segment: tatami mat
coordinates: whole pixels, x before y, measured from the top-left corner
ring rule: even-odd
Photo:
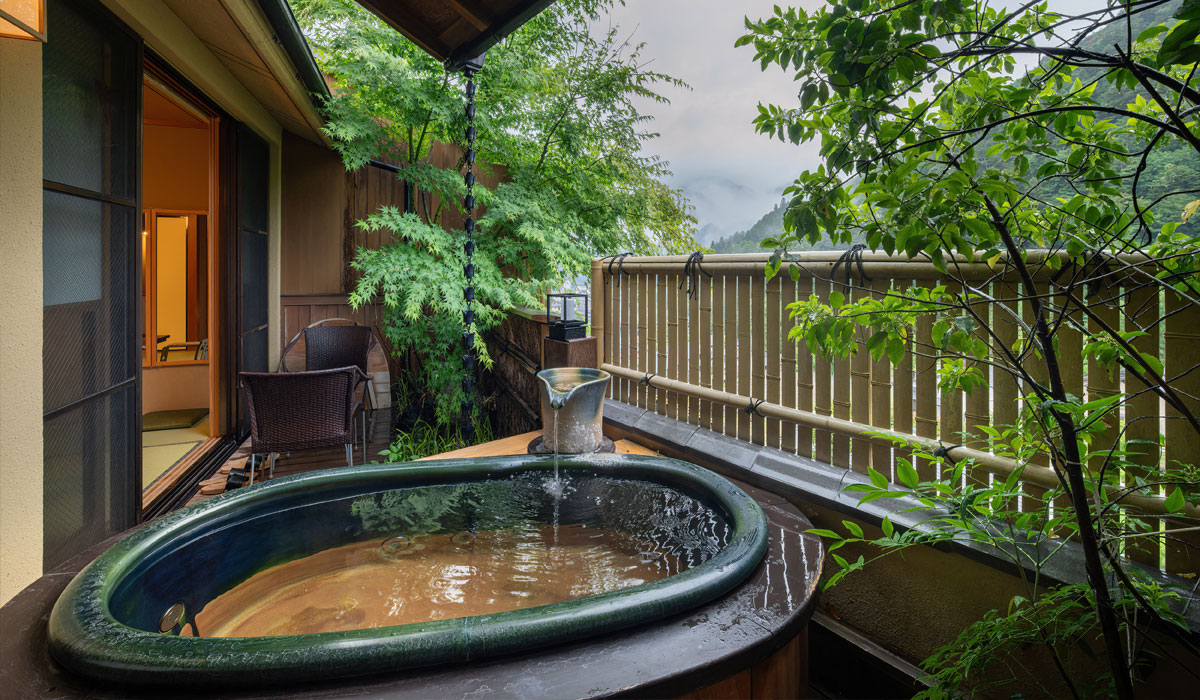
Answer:
[[[200,441],[189,442],[166,445],[147,446],[143,448],[142,483],[144,489],[148,487],[158,478],[198,445]]]
[[[144,447],[172,445],[182,443],[193,443],[207,439],[209,435],[209,419],[207,416],[189,428],[183,428],[142,432],[142,442]]]

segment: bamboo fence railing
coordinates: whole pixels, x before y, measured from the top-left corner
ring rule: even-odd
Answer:
[[[685,275],[686,256],[628,257],[615,264],[599,259],[592,264],[593,331],[599,340],[600,367],[612,373],[611,398],[754,443],[773,447],[865,474],[869,466],[894,480],[896,460],[908,457],[913,447],[944,448],[953,460],[972,458],[978,469],[968,477],[981,484],[1010,474],[1016,463],[990,451],[990,439],[978,426],[1012,426],[1024,388],[1007,373],[992,370],[986,360],[977,364],[989,380],[988,389],[940,395],[931,359],[910,349],[898,365],[872,359],[866,351],[829,362],[787,336],[793,324],[786,306],[813,295],[826,302],[831,292],[847,288],[830,277],[840,253],[809,253],[793,263],[802,273],[796,282],[786,270],[768,282],[764,273],[766,254],[706,255],[701,263],[706,274]],[[1146,291],[1125,300],[1156,320],[1137,341],[1140,350],[1161,358],[1174,389],[1200,407],[1200,370],[1193,370],[1200,334],[1200,311]],[[1130,448],[1165,434],[1162,450],[1144,449],[1140,460],[1147,477],[1166,464],[1200,462],[1200,440],[1185,422],[1171,419],[1162,399],[1142,390],[1106,428],[1105,437],[1121,436]],[[1081,354],[1089,319],[1073,316],[1074,327],[1063,325],[1057,332],[1067,391],[1085,401],[1112,395],[1121,385],[1093,362],[1084,364]],[[946,284],[948,280],[929,263],[867,252],[862,267],[871,281],[850,290],[852,298],[920,285]],[[1033,290],[1021,290],[1013,279],[998,279],[988,265],[958,260],[956,276],[988,286],[1020,318],[1029,318],[1029,304],[1014,292],[1055,293],[1048,268],[1041,267]],[[1023,509],[1033,509],[1058,480],[1045,455],[1039,455],[1022,471]],[[1200,560],[1179,543],[1169,543],[1139,558],[1176,572],[1200,569]],[[993,310],[996,335],[1010,347],[1024,339],[1022,326]],[[1164,515],[1164,493],[1126,497],[1125,502],[1149,513]],[[915,326],[916,342],[931,343],[932,322],[924,317]],[[933,476],[934,464],[919,459],[915,465],[923,479]],[[1107,324],[1117,319],[1117,309],[1099,307]],[[1183,513],[1200,517],[1200,509],[1188,506]],[[1028,367],[1035,380],[1040,376],[1034,361]]]

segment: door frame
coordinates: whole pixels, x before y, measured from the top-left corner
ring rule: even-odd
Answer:
[[[236,301],[236,276],[230,273],[229,253],[236,248],[236,199],[231,191],[237,187],[236,170],[229,166],[236,163],[236,151],[232,151],[228,133],[235,130],[237,121],[147,46],[143,59],[143,78],[150,76],[209,117],[209,143],[208,250],[209,280],[208,288],[209,384],[210,438],[199,446],[195,454],[188,457],[186,468],[172,483],[152,494],[152,498],[141,502],[142,518],[156,517],[184,504],[202,480],[212,477],[245,438],[230,417],[236,415],[236,384],[230,384],[230,375],[236,378],[236,356],[231,353],[234,344],[227,339],[236,337],[236,314],[232,312]],[[139,355],[139,424],[140,428],[141,373],[143,369]],[[180,362],[171,365],[184,365],[196,363]],[[139,164],[142,155],[139,143]]]
[[[206,217],[206,254],[211,254],[213,246],[207,239],[213,236],[211,217],[207,211],[162,208],[143,210],[144,216],[148,217],[149,223],[144,231],[147,236],[147,257],[150,262],[143,261],[143,269],[155,280],[152,286],[157,292],[157,268],[158,264],[157,247],[157,219],[159,215],[189,217],[189,222],[201,216]],[[210,360],[183,360],[163,362],[154,359],[157,347],[155,351],[149,352],[150,359],[149,363],[143,362],[142,368],[178,367],[198,365],[211,365]],[[143,325],[148,331],[150,325],[157,325],[157,293],[148,295],[146,307],[142,310],[146,315]],[[210,260],[205,267],[207,301],[211,302],[213,295],[211,287],[218,282]],[[210,338],[210,349],[212,343],[211,338],[215,324],[210,314],[208,314],[206,331]],[[210,395],[209,407],[210,413],[213,409]]]

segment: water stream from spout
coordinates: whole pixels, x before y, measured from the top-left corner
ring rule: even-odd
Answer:
[[[557,546],[559,531],[559,519],[560,505],[564,492],[564,487],[559,474],[559,453],[558,418],[561,407],[565,404],[565,400],[557,397],[552,390],[551,395],[553,450],[553,463],[554,473],[553,480],[546,484],[546,490],[553,500],[553,541]]]
[[[550,402],[552,418],[553,460],[553,480],[546,484],[547,491],[556,501],[562,498],[564,486],[560,478],[559,465],[559,453],[560,455],[558,428],[560,411],[569,397],[569,393],[562,393],[550,389]]]

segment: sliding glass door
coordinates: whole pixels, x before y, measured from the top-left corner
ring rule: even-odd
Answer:
[[[95,543],[136,523],[140,508],[140,439],[139,370],[141,353],[139,324],[140,152],[142,42],[97,3],[72,0],[49,0],[47,10],[54,37],[43,49],[43,143],[44,221],[43,225],[44,563],[47,570]]]
[[[268,372],[268,258],[270,150],[268,144],[244,125],[239,124],[237,130],[237,228],[238,234],[237,267],[239,272],[237,296],[238,330],[238,367],[240,371]],[[248,431],[248,420],[243,399],[238,402],[239,426]]]

